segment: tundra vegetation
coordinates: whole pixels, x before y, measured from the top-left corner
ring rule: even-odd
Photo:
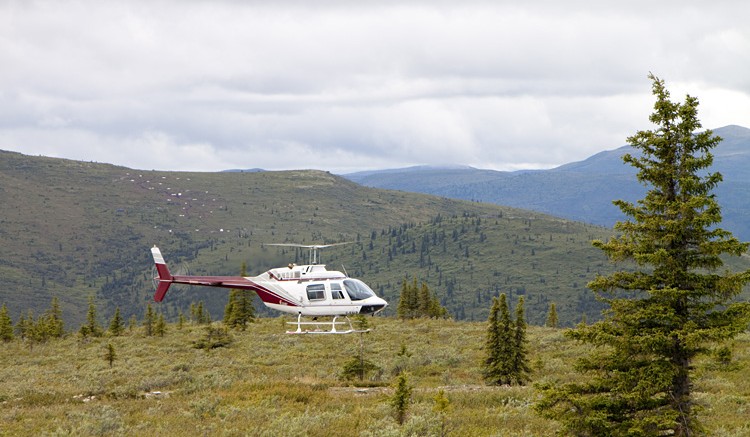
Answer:
[[[284,335],[289,317],[260,318],[243,330],[232,330],[228,342],[224,323],[200,324],[187,320],[181,329],[169,322],[164,336],[147,335],[141,323],[117,336],[107,333],[99,338],[72,333],[31,346],[19,337],[0,343],[0,421],[5,435],[248,435],[328,436],[335,435],[393,436],[408,435],[511,435],[550,436],[561,430],[560,423],[535,414],[532,407],[540,397],[535,385],[485,385],[483,371],[487,323],[424,318],[405,320],[383,317],[368,318],[371,331],[364,335],[365,358],[379,368],[366,376],[364,386],[343,377],[347,362],[360,351],[360,335]],[[750,433],[747,417],[750,406],[750,381],[746,376],[750,359],[750,335],[744,332],[719,352],[695,359],[694,397],[705,408],[695,413],[709,435],[740,436]],[[565,330],[531,325],[527,331],[531,381],[543,383],[572,378],[583,382],[585,377],[574,372],[574,361],[591,353],[593,347],[565,337]],[[393,403],[398,374],[408,374],[407,387],[412,388],[402,426]]]

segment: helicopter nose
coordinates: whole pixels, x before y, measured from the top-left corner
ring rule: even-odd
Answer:
[[[370,304],[364,305],[361,308],[359,314],[374,314],[382,310],[388,305],[386,301],[380,298],[374,298]]]

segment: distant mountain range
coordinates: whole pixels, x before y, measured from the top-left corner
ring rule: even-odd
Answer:
[[[432,167],[424,166],[347,174],[345,178],[366,186],[430,194],[453,198],[485,202],[537,211],[573,220],[610,227],[625,217],[611,202],[616,199],[635,201],[643,197],[646,188],[635,179],[635,169],[621,161],[624,154],[633,151],[629,145],[598,153],[583,161],[566,164],[553,169],[505,172],[464,167]],[[733,232],[740,239],[750,241],[750,132],[748,128],[732,125],[713,130],[723,140],[715,150],[713,171],[719,171],[725,179],[716,190],[717,199],[722,207],[723,219],[722,227]]]

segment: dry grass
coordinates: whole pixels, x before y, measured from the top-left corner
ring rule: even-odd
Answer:
[[[0,435],[209,435],[308,436],[353,435],[372,436],[441,435],[441,419],[433,409],[436,392],[442,388],[450,402],[443,427],[448,435],[465,436],[517,435],[536,436],[554,435],[558,425],[534,415],[531,406],[538,396],[533,387],[488,387],[482,384],[479,364],[483,355],[484,324],[433,320],[400,321],[386,318],[371,319],[372,333],[364,334],[365,356],[381,368],[367,388],[357,388],[341,381],[339,375],[345,362],[359,351],[359,335],[297,336],[283,334],[283,319],[262,319],[244,332],[234,332],[232,345],[207,352],[191,347],[203,335],[203,327],[191,325],[179,331],[171,324],[166,337],[143,337],[139,332],[121,337],[81,341],[75,336],[30,348],[17,341],[2,345],[0,360]],[[709,357],[697,364],[701,377],[696,386],[699,400],[706,405],[702,418],[712,435],[729,436],[750,435],[747,417],[750,400],[750,383],[743,377],[750,354],[750,336],[744,335],[734,343],[734,364],[722,368]],[[535,379],[570,380],[572,364],[584,349],[563,338],[561,330],[531,327],[529,333],[532,365],[536,368]],[[415,389],[406,423],[399,428],[387,400],[392,392],[389,384],[397,370],[405,368]],[[107,343],[113,343],[118,357],[111,369],[104,357]],[[398,356],[402,343],[407,346],[408,356]]]

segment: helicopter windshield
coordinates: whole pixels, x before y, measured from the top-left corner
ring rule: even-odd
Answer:
[[[343,281],[344,287],[347,293],[352,301],[363,300],[375,296],[375,294],[366,284],[359,280],[355,279],[348,279]]]

